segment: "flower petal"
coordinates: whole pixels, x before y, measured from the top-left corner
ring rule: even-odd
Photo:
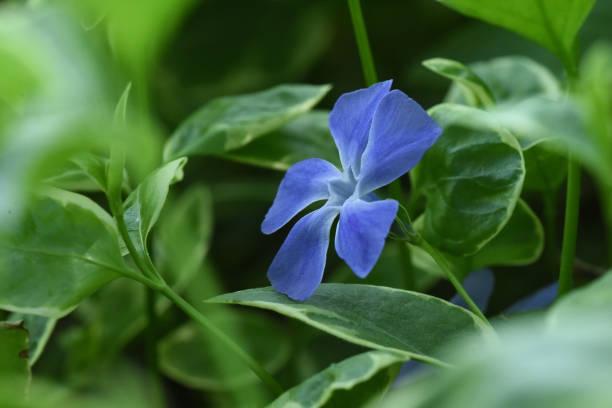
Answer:
[[[279,292],[286,294],[292,299],[301,301],[306,299],[312,295],[321,282],[325,266],[331,226],[339,211],[339,207],[324,206],[300,219],[294,226],[276,255],[268,271],[267,276],[274,288]]]
[[[361,164],[361,156],[367,144],[368,135],[373,116],[377,106],[381,100],[389,91],[392,81],[388,80],[373,85],[367,88],[343,94],[337,100],[329,116],[330,129],[339,152],[342,165],[345,172],[350,166],[356,178],[359,173]]]
[[[268,211],[262,224],[261,229],[264,234],[271,234],[283,226],[298,213],[310,204],[316,201],[329,198],[328,180],[341,176],[340,171],[330,163],[321,159],[309,159],[297,163],[290,167],[280,184],[277,194],[271,207]]]
[[[379,201],[367,202],[363,200],[352,200],[345,203],[340,212],[340,216],[335,239],[335,247],[338,254],[360,278],[366,277],[376,263],[384,246],[385,241],[398,209],[398,201],[388,199]]]
[[[368,144],[363,154],[361,172],[357,188],[361,196],[388,184],[414,167],[420,160],[425,152],[434,144],[441,133],[441,129],[427,113],[414,101],[402,92],[398,90],[393,90],[382,99],[377,108],[371,126]]]

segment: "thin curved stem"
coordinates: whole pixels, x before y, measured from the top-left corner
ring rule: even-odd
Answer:
[[[473,312],[489,326],[491,326],[487,319],[478,307],[465,290],[452,271],[444,255],[434,248],[428,242],[421,238],[419,242],[419,246],[429,253],[429,254],[443,271],[451,283]]]
[[[166,284],[160,291],[189,316],[205,328],[218,339],[222,342],[248,365],[251,370],[267,385],[272,392],[279,395],[283,393],[283,389],[275,379],[269,374],[267,370],[222,331],[217,327],[207,318],[169,287]]]
[[[365,80],[368,86],[378,82],[377,76],[371,51],[369,43],[363,15],[361,9],[360,0],[348,0],[348,4],[356,39],[360,57]]]
[[[126,245],[136,264],[143,274],[143,276],[128,270],[122,272],[123,276],[136,280],[154,290],[162,293],[189,316],[205,328],[237,355],[262,381],[276,396],[281,394],[285,391],[266,369],[229,337],[217,327],[207,318],[168,286],[156,270],[148,256],[144,259],[140,257],[128,233],[123,217],[122,205],[111,197],[107,196],[111,210],[115,219],[121,235],[124,240]]]

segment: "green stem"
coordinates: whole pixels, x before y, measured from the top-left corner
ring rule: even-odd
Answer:
[[[124,240],[127,247],[137,266],[145,276],[138,275],[130,271],[126,271],[122,273],[125,276],[137,280],[152,289],[162,293],[189,316],[213,334],[240,358],[269,388],[274,393],[278,395],[282,394],[284,390],[265,368],[202,314],[176,293],[165,283],[163,279],[156,271],[149,257],[143,259],[139,256],[128,232],[123,217],[123,206],[111,197],[107,196],[111,210],[115,219],[121,235]]]
[[[353,25],[358,48],[365,80],[368,86],[378,82],[377,76],[369,43],[366,28],[361,9],[360,0],[348,0],[349,9]]]
[[[568,173],[565,214],[563,239],[562,243],[561,262],[559,277],[558,297],[561,297],[572,289],[576,240],[577,236],[580,196],[580,166],[570,155],[568,161]]]
[[[154,378],[159,376],[158,375],[157,340],[158,326],[157,316],[155,308],[156,292],[152,289],[144,286],[146,298],[147,325],[146,332],[146,337],[147,357],[150,370]]]
[[[599,183],[599,192],[603,215],[605,224],[607,245],[608,261],[608,266],[612,266],[612,189],[608,186],[603,183]]]
[[[428,242],[421,238],[419,241],[419,246],[425,250],[434,260],[446,275],[449,280],[463,299],[476,315],[480,318],[489,326],[491,326],[487,319],[465,290],[452,271],[452,270],[443,254],[430,245]]]
[[[397,242],[401,268],[403,273],[404,289],[409,290],[415,290],[415,281],[410,250],[406,243],[401,241]],[[404,195],[400,179],[398,178],[389,185],[389,192],[391,197],[396,200],[402,205],[404,205]],[[397,221],[401,228],[403,226],[401,219]]]
[[[218,339],[222,342],[234,353],[246,363],[249,367],[269,388],[273,392],[279,395],[283,393],[283,389],[275,379],[269,374],[267,370],[237,344],[196,309],[166,285],[160,290],[164,295],[174,303],[189,316],[205,328]]]
[[[579,216],[581,172],[579,163],[574,159],[571,150],[568,154],[568,171],[564,225],[559,276],[558,297],[559,299],[573,288],[573,279],[575,252]],[[568,95],[575,87],[578,79],[577,56],[566,61],[562,61],[568,78]]]

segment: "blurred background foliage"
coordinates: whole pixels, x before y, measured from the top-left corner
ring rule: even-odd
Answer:
[[[179,2],[67,0],[70,16],[59,13],[57,18],[10,16],[9,4],[39,9],[46,1],[3,1],[4,21],[24,25],[24,37],[9,36],[8,26],[0,27],[1,88],[7,104],[0,103],[1,187],[0,209],[11,208],[23,193],[19,187],[36,179],[63,176],[56,184],[80,183],[84,180],[77,167],[64,160],[70,153],[87,149],[106,152],[111,142],[127,135],[129,182],[133,187],[161,161],[163,141],[194,111],[213,98],[257,91],[282,83],[332,84],[332,89],[316,108],[331,109],[339,94],[365,86],[346,2],[325,0],[263,1],[183,0]],[[218,306],[202,305],[201,300],[225,292],[268,285],[265,273],[284,235],[264,236],[259,228],[284,173],[208,156],[190,158],[182,182],[174,186],[153,237],[154,259],[176,288],[238,339],[249,337],[243,344],[288,386],[363,350],[298,323],[267,314],[231,310]],[[154,304],[162,318],[160,324],[159,365],[166,378],[150,378],[145,373],[144,318],[145,292],[137,283],[119,279],[79,305],[75,313],[56,322],[42,322],[42,330],[56,330],[34,369],[35,377],[55,379],[82,390],[89,405],[102,406],[112,400],[122,406],[148,406],[164,398],[175,406],[260,406],[271,398],[244,367],[161,298]],[[550,68],[561,79],[562,68],[550,52],[512,33],[463,16],[431,0],[364,2],[363,7],[379,78],[394,78],[394,85],[427,108],[445,99],[450,83],[420,65],[426,59],[443,56],[466,64],[509,55],[525,55]],[[556,280],[547,257],[528,267],[493,268],[496,282],[487,312],[497,314],[519,299]],[[584,263],[585,279],[596,273],[588,264],[608,264],[597,186],[588,174],[584,176],[577,255]],[[611,41],[612,1],[598,1],[584,26],[579,47],[585,51],[597,40]],[[366,282],[399,286],[394,248],[390,246]],[[325,280],[350,283],[354,278],[331,250]],[[125,112],[130,119],[125,126],[112,126],[114,106],[129,82],[133,90]],[[425,275],[419,285],[448,300],[454,293],[450,285]],[[523,196],[541,218],[545,204],[538,193]],[[64,404],[83,404],[49,385],[49,392]],[[84,189],[101,205],[105,199],[90,182]],[[14,108],[19,113],[14,120],[4,120]],[[562,212],[552,222],[561,230]]]

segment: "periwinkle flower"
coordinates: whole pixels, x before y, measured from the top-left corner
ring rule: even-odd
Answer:
[[[399,90],[390,91],[391,80],[340,96],[330,113],[329,122],[331,132],[340,155],[342,171],[327,161],[315,158],[299,162],[290,167],[280,185],[276,197],[262,224],[262,233],[269,234],[275,232],[310,204],[320,200],[327,200],[322,207],[304,216],[292,228],[269,268],[267,276],[276,290],[296,300],[304,300],[311,296],[321,282],[325,266],[331,228],[336,217],[340,215],[335,237],[335,250],[359,278],[366,277],[378,259],[398,209],[398,202],[390,199],[381,200],[372,192],[388,184],[413,168],[441,134],[441,130],[429,115],[415,102]]]

